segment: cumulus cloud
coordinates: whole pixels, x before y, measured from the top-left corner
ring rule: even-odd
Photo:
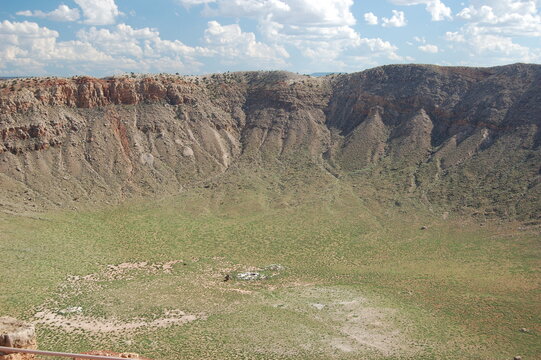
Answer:
[[[463,20],[467,20],[470,26],[475,26],[480,33],[490,33],[511,36],[524,36],[541,37],[541,16],[535,0],[486,0],[482,1],[477,1],[473,4],[461,10],[456,16]]]
[[[393,15],[391,18],[382,18],[382,26],[387,27],[403,27],[407,25],[407,20],[406,20],[404,12],[395,10],[391,10]]]
[[[408,61],[413,61],[414,59],[410,57],[404,57],[397,54],[397,47],[389,42],[379,38],[367,39],[363,38],[360,42],[360,46],[357,50],[356,54],[348,58],[348,60],[356,65],[351,67],[354,70],[358,70],[360,66],[377,66],[383,63],[392,63]]]
[[[541,17],[536,0],[472,0],[471,4],[463,9],[457,14],[457,18],[466,22],[458,31],[445,33],[445,38],[457,50],[461,50],[473,56],[484,55],[500,62],[513,62],[517,61],[528,62],[537,62],[541,60],[541,50],[537,48],[529,48],[514,42],[515,37],[526,38],[541,38]]]
[[[263,61],[269,61],[276,64],[283,63],[283,59],[290,56],[284,48],[276,45],[272,46],[256,41],[256,37],[254,33],[248,32],[243,32],[238,24],[226,25],[222,25],[216,21],[210,21],[204,35],[204,41],[209,49],[216,52],[222,58],[237,60],[244,58],[248,58],[257,59]]]
[[[540,54],[535,54],[527,47],[514,43],[511,38],[494,35],[478,35],[469,38],[467,41],[475,53],[494,56],[504,56],[505,58],[516,59],[521,59],[527,62],[532,61]]]
[[[361,39],[360,44],[362,46],[367,47],[370,51],[375,53],[388,55],[389,57],[394,59],[398,57],[394,52],[399,49],[390,43],[379,38],[374,38],[372,39]]]
[[[372,25],[377,25],[379,21],[377,16],[371,12],[364,14],[364,18],[367,24]]]
[[[418,46],[418,49],[424,52],[429,53],[438,53],[439,51],[439,50],[438,46],[429,44],[424,44],[426,45],[422,45]]]
[[[434,1],[430,1],[426,3],[426,9],[431,15],[432,21],[441,21],[445,19],[452,19],[452,14],[451,9],[442,2],[440,0],[436,0]]]
[[[213,8],[208,7],[204,10],[204,14],[211,16],[245,17],[258,19],[265,18],[283,24],[301,26],[335,26],[354,25],[356,21],[354,16],[350,9],[353,4],[353,0],[320,0],[316,1],[300,0],[237,0],[233,1],[229,0],[210,0],[205,3],[215,3]],[[194,0],[188,0],[189,3]]]
[[[304,68],[320,69],[324,67],[335,69],[358,69],[358,59],[383,58],[397,60],[403,59],[396,54],[397,48],[381,39],[364,39],[353,27],[357,22],[352,10],[353,0],[233,0],[177,0],[184,6],[202,5],[202,14],[211,17],[249,18],[257,22],[259,32],[262,36],[261,42],[267,46],[260,49],[280,55],[283,48],[283,55],[292,48],[298,51],[305,59]],[[373,14],[364,16],[365,21],[379,23],[377,17]],[[231,28],[230,31],[238,34],[238,29]],[[211,34],[209,26],[207,34]]]
[[[118,24],[112,29],[94,28],[80,30],[77,34],[77,38],[81,41],[89,44],[101,51],[110,55],[119,60],[127,70],[142,71],[154,71],[159,70],[176,72],[181,71],[193,71],[200,65],[196,59],[199,56],[209,56],[213,52],[202,47],[190,47],[177,40],[173,41],[162,39],[158,31],[149,27],[137,29],[125,24]]]
[[[80,16],[79,10],[75,8],[72,9],[65,5],[60,5],[58,8],[50,12],[44,12],[40,10],[31,11],[29,10],[17,12],[16,15],[22,16],[33,17],[48,19],[54,21],[59,21],[70,22],[78,20]]]
[[[32,53],[41,58],[45,57],[48,58],[55,46],[56,40],[59,36],[58,32],[49,29],[45,27],[41,27],[35,23],[26,21],[22,22],[12,22],[6,20],[0,23],[0,40],[3,44],[2,49],[10,48],[9,52],[3,52],[4,59],[13,60],[15,59],[14,55],[19,54],[27,55]]]
[[[257,22],[259,32],[262,36],[262,40],[273,48],[282,47],[294,47],[304,56],[318,65],[324,64],[334,64],[341,66],[337,59],[344,51],[358,48],[361,43],[361,36],[351,27],[357,23],[351,9],[354,0],[321,0],[317,1],[301,0],[208,0],[202,11],[202,15],[252,19]],[[178,0],[185,5],[192,5],[195,0]]]
[[[84,23],[91,25],[108,25],[116,23],[116,17],[120,15],[120,12],[114,0],[74,0],[78,6],[82,9],[83,14],[85,18]]]
[[[465,42],[465,38],[464,35],[458,32],[446,32],[445,35],[445,40],[455,42]]]
[[[102,28],[102,29],[93,28],[80,30],[77,34],[77,38],[85,42],[93,44],[105,52],[114,56],[123,55],[131,56],[137,58],[141,58],[145,55],[144,50],[149,50],[156,41],[161,41],[158,32],[149,28],[135,29],[128,25],[124,24],[119,24],[111,30]]]
[[[0,41],[3,45],[0,49],[0,63],[16,75],[27,74],[41,74],[60,69],[74,73],[88,72],[106,75],[111,73],[131,71],[156,72],[195,72],[201,64],[196,60],[196,56],[209,56],[216,53],[212,50],[188,46],[179,41],[162,40],[158,31],[149,28],[135,29],[125,24],[119,24],[112,29],[98,29],[94,27],[80,30],[76,35],[77,39],[70,41],[58,41],[59,33],[32,22],[15,22],[5,21],[0,23]]]
[[[23,22],[11,22],[6,20],[0,23],[0,41],[3,45],[0,49],[0,61],[5,67],[9,67],[12,73],[19,75],[33,73],[37,74],[45,72],[45,67],[49,65],[54,66],[55,64],[63,66],[68,63],[75,62],[86,61],[90,59],[97,64],[102,64],[113,59],[110,56],[100,52],[94,48],[89,44],[78,41],[69,41],[61,42],[57,41],[59,34],[57,31],[51,30],[45,27],[40,27],[37,23],[25,21]]]
[[[511,61],[518,61],[532,61],[537,58],[539,54],[527,47],[514,43],[511,38],[492,34],[481,34],[476,32],[475,28],[470,28],[460,32],[447,32],[445,36],[445,40],[458,44],[463,44],[469,53],[473,55],[478,55],[503,56]]]
[[[145,72],[179,72],[190,73],[197,72],[202,65],[201,61],[208,58],[222,59],[222,63],[255,64],[257,68],[284,65],[289,55],[283,47],[276,45],[268,45],[256,40],[255,33],[243,32],[238,24],[222,25],[215,21],[210,21],[204,35],[204,46],[193,47],[176,40],[167,40],[162,38],[158,30],[151,28],[135,28],[122,23],[110,28],[89,27],[79,30],[76,34],[76,40],[68,41],[59,41],[60,33],[32,22],[15,22],[5,21],[0,23],[0,41],[3,45],[0,49],[0,69],[10,68],[15,75],[28,74],[42,74],[60,69],[74,73],[89,72],[105,75],[113,73],[130,71]]]
[[[281,24],[270,21],[261,23],[262,32],[266,34],[266,39],[277,44],[283,44],[297,48],[305,56],[320,62],[331,61],[339,56],[344,50],[358,46],[361,38],[355,30],[348,26],[322,27],[312,27],[306,28],[286,27]]]
[[[420,5],[424,4],[426,8],[427,12],[431,14],[432,21],[441,21],[447,19],[452,19],[452,13],[451,9],[447,6],[440,0],[391,0],[392,3],[396,5],[410,6],[413,5]]]
[[[198,6],[203,15],[252,19],[257,25],[258,33],[244,31],[239,24],[224,24],[222,20],[208,22],[202,38],[201,46],[189,46],[181,42],[163,39],[157,29],[147,27],[137,28],[122,23],[109,27],[99,27],[103,25],[114,25],[121,14],[114,0],[74,0],[81,9],[72,9],[60,6],[57,10],[76,12],[82,24],[92,25],[78,31],[74,41],[60,41],[58,32],[29,22],[4,24],[4,33],[0,33],[0,41],[9,36],[0,49],[0,66],[24,69],[23,74],[60,68],[63,73],[69,72],[92,71],[96,74],[108,74],[120,71],[133,71],[150,72],[161,71],[193,73],[199,71],[204,62],[210,64],[216,60],[222,64],[241,66],[245,68],[273,68],[286,66],[292,51],[301,54],[304,68],[320,70],[323,66],[335,70],[358,69],[357,59],[379,59],[397,61],[406,60],[397,54],[398,48],[389,42],[378,38],[370,39],[362,38],[354,28],[356,20],[352,12],[353,0],[233,0],[176,0],[180,4],[186,6]],[[405,23],[404,14],[393,13],[397,18],[387,19],[389,26]],[[34,29],[33,35],[24,35],[25,26]],[[30,12],[24,14],[49,16],[53,13]],[[5,29],[11,26],[19,29],[13,33],[8,34]],[[373,14],[367,20],[378,23],[378,18]],[[219,65],[213,64],[219,71]],[[9,58],[10,65],[5,65]]]

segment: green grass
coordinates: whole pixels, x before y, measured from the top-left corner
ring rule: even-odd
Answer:
[[[483,226],[454,216],[447,221],[416,204],[393,208],[364,201],[366,189],[353,188],[317,177],[306,189],[301,183],[281,192],[268,183],[248,180],[243,184],[222,184],[216,189],[195,190],[161,201],[134,201],[120,206],[89,211],[48,213],[31,217],[4,215],[0,218],[0,275],[3,289],[0,293],[0,314],[30,320],[41,307],[56,310],[71,306],[83,306],[85,316],[123,321],[158,319],[166,309],[180,309],[190,314],[205,314],[206,318],[180,326],[144,330],[113,335],[102,335],[83,331],[75,333],[37,325],[39,348],[50,350],[81,351],[96,349],[137,352],[158,359],[238,358],[247,359],[407,358],[426,359],[506,359],[519,354],[525,359],[541,358],[541,309],[539,300],[540,236],[534,230],[520,231],[515,223],[487,223]],[[385,323],[374,334],[400,330],[399,342],[410,350],[386,354],[360,346],[352,352],[338,350],[330,344],[337,339],[353,341],[343,334],[368,307]],[[176,263],[170,272],[133,271],[117,280],[104,279],[107,265],[134,262],[160,263],[180,259],[185,263]],[[224,274],[264,267],[273,263],[287,267],[268,280],[251,282],[235,280],[222,282]],[[97,274],[103,277],[92,284],[81,282],[78,291],[66,282],[69,275]],[[358,300],[362,306],[349,309],[339,304]],[[327,307],[319,311],[309,304],[321,302]]]

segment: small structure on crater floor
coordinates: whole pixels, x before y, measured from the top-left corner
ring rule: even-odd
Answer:
[[[242,280],[250,281],[257,280],[261,280],[266,278],[266,276],[258,272],[243,272],[245,273],[240,273],[236,275],[237,279]]]

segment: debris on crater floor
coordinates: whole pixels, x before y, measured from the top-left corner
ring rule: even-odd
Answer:
[[[285,266],[278,264],[272,264],[265,267],[245,272],[237,273],[235,277],[238,280],[252,281],[257,280],[262,280],[271,278],[277,275],[281,271],[285,270]]]
[[[239,280],[251,281],[256,280],[262,280],[267,278],[266,276],[258,272],[243,272],[245,273],[240,273],[236,275],[236,278]]]
[[[266,270],[273,271],[281,271],[285,270],[285,267],[283,265],[277,264],[272,264],[268,266],[267,265],[264,269]]]
[[[81,308],[83,307],[77,306],[73,307],[69,307],[64,309],[59,310],[58,313],[61,314],[67,314],[78,313],[82,313],[83,309]]]

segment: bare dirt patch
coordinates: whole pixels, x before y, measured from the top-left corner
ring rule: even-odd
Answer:
[[[136,262],[128,262],[115,265],[107,265],[106,269],[103,272],[91,274],[83,276],[69,276],[67,280],[70,283],[74,283],[86,281],[101,281],[120,280],[124,280],[133,278],[134,274],[138,272],[144,272],[150,274],[155,274],[160,272],[167,273],[171,273],[174,265],[183,262],[183,260],[174,260],[162,263]]]
[[[414,355],[417,351],[416,347],[408,336],[406,331],[397,319],[401,317],[397,309],[376,306],[369,300],[354,290],[335,287],[323,287],[309,286],[307,287],[297,287],[290,290],[286,296],[280,297],[285,301],[280,307],[298,312],[304,313],[321,323],[326,330],[331,330],[332,335],[325,335],[320,338],[320,345],[324,348],[329,347],[328,352],[355,353],[375,353],[381,356]]]
[[[165,312],[164,316],[150,321],[142,319],[138,319],[131,321],[122,321],[114,318],[102,319],[90,316],[78,315],[66,317],[50,310],[43,310],[34,315],[35,319],[34,324],[51,326],[60,328],[65,331],[69,332],[80,330],[92,333],[110,333],[131,332],[141,330],[148,330],[167,327],[175,325],[182,325],[200,319],[206,319],[203,314],[196,315],[187,314],[180,310],[173,310]]]

